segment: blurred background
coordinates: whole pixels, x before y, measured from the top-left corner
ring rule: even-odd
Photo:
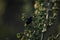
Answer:
[[[10,40],[17,40],[16,35],[18,32],[19,32],[23,33],[24,31],[24,27],[25,29],[24,24],[24,23],[21,19],[22,14],[25,13],[26,13],[27,17],[28,17],[32,15],[34,8],[33,10],[34,0],[0,0],[0,40],[5,40],[5,36],[7,40],[7,36],[8,38],[9,36]],[[57,20],[57,30],[59,34],[60,32],[60,14],[58,11]],[[58,3],[58,8],[59,6],[60,0]],[[60,9],[58,10],[59,12]]]
[[[33,0],[0,0],[0,40],[5,40],[5,37],[9,37],[10,39],[11,40],[16,40],[15,37],[16,39],[16,34],[19,32],[23,33],[24,31],[24,27],[25,29],[24,24],[24,23],[21,19],[22,13],[27,13],[29,15],[27,16],[32,15],[32,11],[33,5],[32,7],[33,3]]]

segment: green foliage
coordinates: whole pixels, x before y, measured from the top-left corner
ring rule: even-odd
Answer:
[[[56,20],[56,14],[55,14],[56,12],[54,12],[56,6],[52,6],[50,9],[50,4],[53,4],[47,1],[46,1],[46,5],[44,3],[45,3],[45,1],[42,0],[35,0],[36,2],[34,6],[35,7],[35,11],[32,17],[32,22],[31,23],[27,25],[27,24],[25,24],[25,31],[24,31],[24,35],[21,37],[20,33],[19,32],[17,38],[19,38],[20,40],[43,40],[43,36],[44,34],[47,31],[47,27],[53,25],[55,23],[55,20]],[[49,16],[49,11],[53,10],[52,12],[53,16]],[[54,7],[54,9],[52,7]],[[40,8],[42,8],[40,9]],[[20,38],[21,37],[21,39]],[[44,6],[43,5],[44,5]],[[51,35],[52,35],[52,34]],[[47,38],[48,39],[48,38]],[[50,39],[49,40],[50,40]],[[52,39],[51,40],[52,40]]]

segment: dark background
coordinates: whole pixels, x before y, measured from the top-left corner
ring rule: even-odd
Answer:
[[[2,18],[2,20],[4,21],[0,22],[1,23],[0,26],[0,40],[5,40],[6,36],[7,38],[8,36],[9,40],[18,40],[16,38],[16,34],[20,32],[21,33],[25,32],[24,31],[24,27],[25,29],[24,24],[24,23],[21,19],[22,12],[23,14],[24,12],[29,14],[30,15],[31,15],[33,6],[32,7],[33,3],[33,0],[3,0],[3,1],[5,4],[6,5],[5,10],[3,14],[1,12],[2,16],[0,19]],[[25,8],[28,6],[28,9]],[[1,1],[2,0],[0,0],[0,1]],[[24,6],[25,6],[25,7],[24,8]],[[28,10],[28,11],[27,12],[27,10]],[[3,22],[3,23],[2,24],[2,22]]]
[[[3,23],[0,27],[0,40],[5,40],[6,36],[7,38],[8,36],[9,40],[17,40],[16,35],[19,31],[20,32],[23,33],[24,31],[24,27],[25,29],[24,24],[24,23],[21,19],[22,13],[27,13],[28,17],[27,15],[28,18],[31,14],[32,16],[33,11],[32,13],[33,9],[34,0],[5,0],[4,2],[6,3],[5,12],[4,12],[2,17]],[[57,22],[56,22],[58,26],[55,27],[54,25],[54,27],[49,29],[49,27],[47,33],[45,33],[45,37],[49,32],[50,34],[50,29],[56,28],[54,29],[55,31],[57,27],[58,33],[60,33],[60,25],[59,27],[60,23],[60,13],[59,12],[60,10],[59,8],[57,15],[58,13],[57,18]],[[60,1],[58,1],[58,7],[60,8],[59,5],[60,5]],[[28,7],[28,9],[24,9],[26,8],[27,5]],[[0,23],[2,23],[1,21]]]

